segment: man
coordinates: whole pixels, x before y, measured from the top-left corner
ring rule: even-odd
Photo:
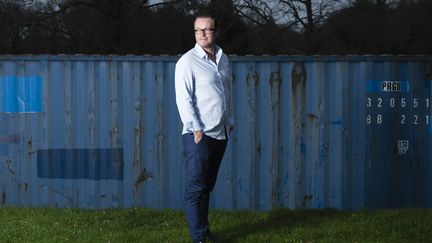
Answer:
[[[182,56],[176,64],[175,77],[176,102],[183,125],[182,137],[186,159],[185,163],[186,175],[185,211],[190,235],[194,242],[203,242],[212,237],[210,232],[208,218],[209,196],[215,185],[219,167],[225,151],[228,139],[233,128],[234,122],[231,92],[232,88],[231,72],[227,55],[215,43],[218,33],[218,27],[214,18],[208,14],[200,14],[195,17],[194,28],[196,42],[195,47]]]

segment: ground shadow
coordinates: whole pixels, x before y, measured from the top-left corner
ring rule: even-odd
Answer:
[[[265,232],[274,231],[280,228],[289,228],[293,228],[300,223],[309,226],[318,226],[325,221],[332,219],[338,216],[338,211],[333,209],[307,210],[274,209],[268,213],[268,216],[260,220],[254,222],[246,223],[230,228],[213,232],[218,236],[218,242],[231,243],[237,242],[241,239],[254,234],[261,234]]]

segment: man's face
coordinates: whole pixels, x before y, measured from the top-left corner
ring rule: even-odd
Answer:
[[[196,41],[201,47],[205,49],[208,48],[213,48],[217,34],[215,29],[214,28],[214,22],[212,18],[197,18],[194,23],[195,37]]]

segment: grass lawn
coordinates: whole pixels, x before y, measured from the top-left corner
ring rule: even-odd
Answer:
[[[209,213],[213,231],[222,242],[360,242],[432,242],[432,209],[414,209],[392,210],[338,211],[329,209],[321,210],[299,210],[276,209],[266,212],[236,211],[233,212],[214,210]],[[91,210],[0,207],[0,242],[133,242],[189,242],[184,215],[181,211],[143,209],[145,208],[129,209]]]

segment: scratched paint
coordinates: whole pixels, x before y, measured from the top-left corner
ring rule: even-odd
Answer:
[[[230,140],[211,202],[212,208],[265,210],[276,207],[299,208],[320,208],[331,207],[341,209],[411,207],[432,207],[432,153],[430,149],[432,132],[432,56],[311,56],[243,57],[231,56],[232,68],[235,118],[237,124]],[[182,208],[185,177],[180,133],[181,125],[175,104],[174,77],[175,63],[179,57],[133,56],[60,56],[0,56],[0,80],[3,94],[0,115],[0,190],[2,205],[95,208],[125,207]],[[18,103],[17,96],[22,96],[24,103]]]

